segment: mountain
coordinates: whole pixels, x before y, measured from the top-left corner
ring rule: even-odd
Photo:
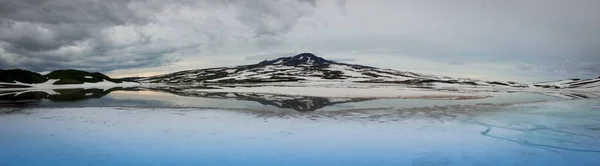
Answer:
[[[122,78],[118,78],[119,80],[133,82],[138,82],[136,81],[144,78],[146,77],[124,77]]]
[[[42,83],[47,81],[47,78],[41,74],[25,70],[20,69],[2,70],[0,68],[0,82],[11,83],[16,83],[18,82],[32,84],[38,83]]]
[[[577,88],[582,89],[580,88],[590,89],[588,88],[600,89],[600,77],[592,79],[571,79],[555,81],[546,82],[542,82],[533,84],[535,87],[548,88],[560,89],[565,88]]]
[[[0,88],[24,88],[31,87],[28,85],[41,84],[45,83],[55,85],[81,84],[88,83],[98,83],[106,81],[113,83],[122,83],[123,80],[111,78],[101,73],[95,72],[89,72],[78,70],[71,69],[63,70],[56,70],[44,75],[38,73],[20,69],[12,69],[10,70],[0,70]]]
[[[310,53],[304,53],[289,57],[283,57],[271,60],[266,60],[256,64],[247,65],[232,67],[224,67],[182,71],[168,74],[144,78],[137,80],[143,83],[189,84],[198,83],[254,83],[277,82],[321,81],[332,82],[381,83],[393,83],[417,85],[429,84],[433,83],[471,85],[492,86],[527,87],[529,85],[508,81],[509,82],[493,81],[483,81],[479,80],[432,76],[410,72],[379,68],[361,65],[341,63],[322,58]]]
[[[55,84],[53,85],[73,84],[94,83],[103,82],[104,80],[109,81],[115,83],[122,83],[122,80],[117,79],[113,79],[103,74],[96,72],[93,73],[79,70],[68,69],[66,70],[57,70],[53,71],[46,75],[45,76],[50,79],[58,79],[58,81],[53,83]]]
[[[257,65],[276,65],[295,66],[321,66],[330,64],[334,64],[337,62],[326,60],[313,54],[309,53],[303,53],[292,57],[284,57],[278,58],[274,60],[266,60],[262,62],[261,62]]]

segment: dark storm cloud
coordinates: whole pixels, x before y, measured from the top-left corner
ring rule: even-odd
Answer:
[[[134,4],[129,0],[105,0],[101,1],[83,0],[79,1],[65,0],[2,0],[0,3],[0,39],[11,44],[15,47],[29,51],[39,51],[50,50],[88,38],[105,28],[118,25],[133,24],[142,24],[146,23],[152,19],[152,15],[142,12],[138,12],[134,10]]]
[[[122,61],[129,61],[136,60],[135,56],[123,58],[119,55],[108,55],[108,53],[124,53],[115,49],[114,45],[107,41],[102,40],[103,31],[110,27],[130,25],[144,25],[153,19],[152,15],[141,11],[139,12],[133,9],[145,5],[126,0],[107,0],[101,1],[83,0],[79,1],[63,0],[0,0],[0,45],[2,57],[0,64],[0,68],[22,68],[39,71],[50,70],[62,68],[86,68],[104,71],[124,67],[133,67],[154,65],[160,62],[142,61],[120,65]],[[159,53],[142,55],[160,61],[164,59]],[[94,63],[97,58],[106,56],[115,58],[99,63]],[[145,42],[140,36],[139,41]]]
[[[40,51],[56,49],[64,45],[68,45],[72,44],[76,41],[82,40],[90,37],[95,28],[80,25],[64,24],[39,24],[27,22],[19,22],[12,20],[0,22],[0,40],[7,42],[14,46],[14,47],[28,51]]]
[[[150,19],[149,16],[131,9],[131,0],[104,0],[100,1],[84,0],[79,0],[75,1],[71,0],[20,0],[16,1],[12,0],[1,0],[0,14],[4,18],[16,21],[31,22],[50,24],[76,23],[93,24],[117,24],[138,23],[142,23],[146,22]]]
[[[224,8],[231,7],[235,9],[237,14],[237,19],[242,25],[248,27],[254,34],[251,42],[261,45],[276,45],[281,39],[280,35],[287,33],[299,18],[307,14],[307,8],[314,8],[316,4],[315,0],[298,0],[280,1],[260,0],[256,1],[234,0],[225,1],[217,0],[200,0],[196,1],[186,0],[167,1],[149,0],[32,0],[0,0],[0,68],[21,68],[38,71],[44,71],[65,68],[74,68],[100,71],[144,67],[159,66],[175,61],[169,54],[174,54],[180,52],[193,52],[203,45],[216,47],[220,44],[211,43],[191,42],[187,44],[173,44],[169,41],[157,37],[144,29],[148,25],[159,27],[171,27],[176,31],[167,33],[175,33],[180,28],[157,19],[164,10],[175,10],[165,12],[170,15],[181,7],[195,8],[200,11],[211,8]],[[205,33],[205,37],[212,37],[208,42],[224,42],[214,40],[215,36],[220,37],[225,35],[218,31]],[[185,22],[189,20],[176,20]]]

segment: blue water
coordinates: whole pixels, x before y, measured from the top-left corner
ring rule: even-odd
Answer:
[[[0,166],[23,165],[219,165],[314,165],[318,166],[343,165],[518,165],[536,166],[600,165],[600,102],[596,100],[571,100],[518,105],[498,108],[472,108],[466,113],[451,107],[442,110],[416,111],[412,115],[402,111],[377,111],[355,112],[346,114],[325,112],[276,114],[236,111],[187,109],[79,108],[29,109],[10,114],[0,115]]]

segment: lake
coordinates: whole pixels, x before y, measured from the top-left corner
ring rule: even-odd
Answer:
[[[298,111],[302,112],[313,111],[333,111],[363,109],[396,109],[454,105],[498,104],[509,103],[519,103],[564,100],[560,98],[538,94],[528,93],[510,93],[498,92],[487,98],[464,100],[440,100],[418,99],[383,99],[361,98],[334,98],[269,94],[245,93],[229,93],[219,92],[190,94],[171,89],[115,88],[110,90],[90,89],[55,89],[52,96],[46,92],[28,92],[0,91],[0,102],[6,106],[31,107],[135,107],[202,108],[234,109],[268,111]]]
[[[160,91],[130,89],[113,91],[102,95],[97,93],[68,91],[71,96],[10,99],[5,98],[0,119],[0,165],[249,165],[317,165],[497,165],[557,166],[568,165],[598,165],[600,161],[600,102],[596,99],[566,100],[537,94],[497,93],[486,99],[466,100],[380,99],[374,100],[330,99],[304,97],[274,96],[252,98],[234,94],[206,94],[202,97],[186,96]],[[231,96],[226,98],[213,96]]]

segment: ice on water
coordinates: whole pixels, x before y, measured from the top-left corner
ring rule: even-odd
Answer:
[[[0,116],[0,165],[237,165],[530,165],[598,165],[600,159],[600,104],[596,99],[545,102],[515,105],[490,105],[452,106],[386,110],[329,111],[308,113],[292,112],[271,112],[191,109],[120,108],[46,108],[17,110]]]

